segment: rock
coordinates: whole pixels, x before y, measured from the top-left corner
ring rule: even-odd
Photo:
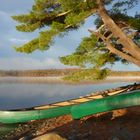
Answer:
[[[55,133],[48,133],[50,134],[46,134],[33,139],[31,140],[65,140],[67,139],[63,138],[57,134]]]
[[[117,137],[113,137],[112,140],[121,140]]]

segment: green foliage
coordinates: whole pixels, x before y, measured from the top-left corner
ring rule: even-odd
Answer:
[[[101,43],[97,45],[97,40],[96,36],[90,35],[92,36],[83,38],[80,44],[77,48],[75,52],[72,54],[64,57],[60,57],[60,61],[65,65],[78,66],[85,68],[77,72],[72,73],[71,75],[64,78],[66,80],[74,81],[89,80],[96,80],[105,78],[108,74],[109,71],[106,69],[102,69],[103,66],[108,63],[113,64],[116,60],[117,62],[118,57],[110,53],[106,50],[104,45]]]
[[[49,48],[49,45],[52,43],[52,39],[56,33],[56,31],[52,30],[47,30],[49,31],[44,31],[40,32],[39,41],[39,49],[41,50],[45,50]],[[47,45],[48,47],[46,47]]]
[[[56,22],[52,22],[52,23],[51,27],[53,31],[58,32],[64,31],[66,25],[62,23]]]
[[[97,6],[96,0],[39,0],[35,0],[33,5],[31,9],[28,14],[23,14],[11,17],[19,23],[16,27],[17,30],[23,32],[32,32],[37,29],[41,30],[36,38],[21,46],[15,48],[18,52],[31,53],[36,50],[43,51],[49,49],[53,42],[55,36],[64,34],[74,29],[80,28],[86,20],[85,19],[90,16],[94,14],[93,10],[96,10]],[[66,65],[77,66],[84,68],[84,70],[74,74],[75,79],[81,78],[82,79],[97,79],[104,78],[107,74],[107,70],[103,68],[108,64],[113,64],[117,61],[122,61],[123,63],[127,63],[127,61],[120,58],[114,54],[110,53],[106,48],[106,44],[95,36],[91,34],[91,36],[83,38],[81,42],[77,48],[74,53],[66,56],[60,57],[60,61]],[[127,10],[134,7],[137,4],[138,0],[104,0],[104,5],[109,5],[108,13],[114,21],[118,24],[121,22],[136,30],[140,30],[140,20],[139,16],[134,17],[127,15]],[[97,28],[104,24],[99,16],[95,22]],[[115,42],[115,46],[117,49],[122,51],[122,48]],[[113,38],[112,41],[113,43]]]
[[[12,16],[12,18],[22,24],[21,24],[15,27],[18,31],[27,32],[31,32],[37,29],[43,28],[43,27],[47,26],[49,27],[47,31],[42,31],[39,33],[39,37],[37,39],[36,43],[34,43],[34,40],[31,41],[18,48],[15,49],[20,52],[30,53],[38,49],[39,50],[47,50],[52,43],[53,43],[53,39],[56,35],[60,35],[64,32],[70,31],[70,29],[74,29],[76,27],[80,27],[81,23],[83,23],[84,20],[86,16],[87,16],[92,12],[89,10],[89,6],[87,9],[87,3],[86,3],[81,0],[76,1],[74,0],[57,0],[59,1],[54,0],[48,1],[50,0],[35,0],[35,4],[32,6],[32,10],[28,13],[30,14],[24,15]],[[94,6],[94,5],[95,4],[91,5]],[[31,45],[36,45],[34,46]]]
[[[66,17],[65,22],[67,25],[72,25],[75,26],[78,22],[78,24],[82,22],[83,22],[83,17],[84,17],[89,14],[89,11],[85,12],[82,12],[76,15],[74,14],[76,13],[71,13]]]
[[[80,2],[81,4],[82,0],[58,0],[58,1],[61,5],[62,9],[65,11],[70,10],[77,6],[77,4],[78,6]]]
[[[33,14],[29,14],[25,15],[26,14],[22,14],[17,16],[12,16],[12,17],[14,20],[19,22],[20,23],[29,23],[33,22],[33,19],[35,22],[36,18]]]
[[[91,81],[104,79],[109,73],[110,71],[108,69],[104,69],[100,70],[102,69],[92,68],[94,69],[82,69],[77,72],[73,72],[71,75],[64,77],[64,80],[73,81],[74,82],[85,81],[89,81],[90,80]]]
[[[58,0],[58,1],[60,4],[63,10],[66,11],[71,10],[75,12],[75,13],[79,12],[78,13],[82,11],[86,11],[96,7],[97,6],[95,1],[91,0],[85,0],[87,1],[81,0]]]
[[[18,31],[27,32],[31,32],[37,29],[41,26],[41,23],[39,22],[37,22],[33,24],[23,24],[16,26],[16,28]]]
[[[37,49],[38,47],[39,42],[38,38],[36,38],[34,39],[20,47],[15,47],[16,51],[18,52],[22,52],[31,53]]]
[[[129,18],[130,27],[131,25],[134,29],[139,30],[140,30],[140,17],[139,19],[135,18],[131,18],[130,20]]]
[[[83,39],[80,44],[77,48],[75,52],[73,54],[63,57],[60,58],[60,61],[66,65],[76,66],[87,67],[102,67],[106,64],[109,63],[113,64],[115,60],[115,56],[110,53],[109,54],[106,48],[105,50],[105,46],[101,43],[97,45],[97,40],[95,36],[91,35],[92,36],[88,37],[83,38]]]

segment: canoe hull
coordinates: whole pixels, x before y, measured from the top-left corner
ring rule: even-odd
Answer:
[[[70,114],[70,112],[71,106],[63,106],[65,107],[50,108],[52,109],[42,110],[36,110],[20,111],[0,111],[0,122],[3,123],[7,123],[5,124],[12,123],[20,123],[27,122],[32,120],[36,120],[48,118],[52,118],[57,117],[63,115]]]
[[[124,94],[113,96],[107,97],[102,99],[98,99],[94,101],[90,101],[85,103],[79,104],[81,105],[76,105],[71,108],[71,112],[73,119],[77,119],[90,115],[99,113],[113,110],[124,108],[135,106],[139,106],[140,104],[140,91],[136,91],[128,94]]]

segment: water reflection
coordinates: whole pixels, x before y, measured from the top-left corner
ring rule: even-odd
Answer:
[[[69,99],[74,98],[88,94],[95,91],[102,90],[106,89],[113,88],[129,84],[131,83],[126,82],[122,82],[120,83],[111,83],[88,85],[77,85],[59,84],[37,83],[0,83],[0,110],[10,109],[14,109],[26,107],[30,107],[32,106],[50,103],[61,101]]]

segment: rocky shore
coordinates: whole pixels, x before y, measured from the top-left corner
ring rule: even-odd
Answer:
[[[79,120],[73,120],[70,115],[62,116],[57,118],[47,119],[36,121],[30,122],[26,124],[19,124],[17,128],[16,128],[7,135],[1,137],[1,140],[19,140],[17,139],[24,140],[29,140],[35,138],[39,136],[44,137],[40,135],[42,135],[50,133],[55,133],[68,140],[139,140],[140,138],[140,106],[136,107],[118,110],[106,113],[103,113],[86,117]]]

